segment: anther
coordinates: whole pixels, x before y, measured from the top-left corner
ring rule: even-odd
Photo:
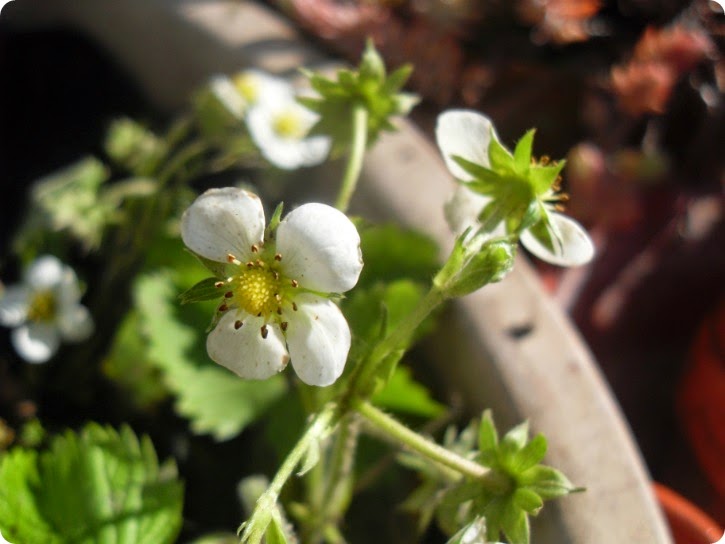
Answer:
[[[234,294],[232,291],[229,291],[224,294],[225,299],[226,298],[232,298]]]
[[[220,287],[224,286],[224,282],[220,281],[218,281],[214,283],[215,288],[222,288]]]
[[[254,263],[255,262],[250,261],[246,263],[246,267],[249,269],[253,268],[255,266]]]
[[[240,265],[241,263],[233,254],[229,253],[228,255],[227,253],[227,261],[231,264]]]
[[[237,320],[236,322],[235,320],[234,326],[235,330],[236,330],[240,329],[243,325],[243,323],[241,320]]]
[[[286,331],[288,327],[288,322],[281,322],[280,325],[282,331]]]
[[[277,253],[274,255],[274,259],[277,261],[281,261],[282,260],[282,256],[281,253]]]
[[[264,262],[261,260],[257,260],[256,263],[257,266],[260,267],[264,267]]]
[[[291,284],[293,288],[297,288],[299,284],[298,285],[298,281],[293,279],[292,281],[291,279]]]
[[[257,253],[259,251],[259,247],[255,244],[252,244],[251,246],[251,250],[253,253]]]
[[[279,280],[280,276],[278,272],[277,271],[273,271],[272,273],[275,280]]]
[[[292,302],[292,307],[295,312],[296,310],[297,312],[298,308],[295,302]]]
[[[220,305],[218,309],[219,312],[224,312],[228,310],[228,305],[227,307],[226,303],[224,303]]]
[[[257,317],[261,317],[262,316],[262,312],[260,311],[257,315]]]
[[[261,328],[261,335],[263,339],[266,339],[268,335],[268,330],[265,324]]]
[[[282,311],[281,307],[278,307],[276,311],[276,312],[278,315],[282,315]]]

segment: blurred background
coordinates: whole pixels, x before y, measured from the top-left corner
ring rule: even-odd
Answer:
[[[536,154],[567,159],[563,185],[572,198],[568,211],[590,230],[599,251],[594,263],[583,268],[564,271],[536,262],[542,283],[580,328],[625,412],[654,479],[687,498],[722,526],[725,522],[725,224],[723,217],[725,170],[725,14],[718,2],[703,0],[284,0],[265,4],[284,15],[319,48],[355,63],[369,35],[392,68],[408,62],[416,66],[409,88],[424,98],[412,119],[430,135],[437,113],[445,108],[466,106],[492,117],[503,142],[510,146],[528,128],[537,127]],[[185,51],[195,59],[187,63],[175,52],[173,38],[153,31],[156,20],[192,15],[199,6],[221,5],[201,26],[213,27],[214,17],[224,17],[222,2],[157,0],[147,3],[132,22],[138,32],[114,32],[114,12],[124,9],[109,3],[13,0],[0,13],[0,202],[0,269],[13,275],[10,241],[21,220],[29,186],[34,180],[87,154],[99,154],[109,120],[122,115],[143,119],[150,127],[162,127],[207,75],[193,68],[203,60],[209,72],[235,69],[238,58],[204,58],[210,36],[191,27]],[[5,409],[16,397],[0,372],[0,401]],[[4,373],[13,354],[3,330],[0,369]],[[146,3],[130,0],[116,4],[138,8]]]

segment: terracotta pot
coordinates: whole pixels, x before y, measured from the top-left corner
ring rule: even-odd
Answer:
[[[465,400],[471,414],[490,406],[503,429],[529,417],[533,433],[543,432],[550,442],[546,462],[560,469],[588,491],[549,504],[534,522],[533,539],[539,544],[609,544],[616,543],[669,544],[671,540],[663,517],[654,499],[644,464],[626,423],[589,350],[559,306],[549,299],[533,269],[521,258],[512,274],[504,281],[455,302],[443,322],[447,326],[429,341],[430,362],[449,390]],[[16,3],[16,21],[31,24],[41,18],[78,26],[113,53],[164,112],[183,104],[191,91],[213,73],[255,66],[277,73],[294,75],[300,65],[320,69],[330,62],[302,41],[290,25],[257,3],[226,0],[191,2],[187,0],[132,0],[105,4],[92,0],[29,0]],[[453,189],[453,182],[429,136],[423,135],[410,122],[400,121],[400,132],[382,137],[366,158],[361,185],[352,209],[373,219],[392,220],[430,234],[446,253],[454,242],[443,216],[442,205]],[[339,181],[339,171],[326,180],[316,172],[295,185],[306,188],[306,198],[331,200],[330,193]]]
[[[714,520],[692,503],[671,489],[655,482],[653,487],[658,500],[666,516],[675,544],[712,544],[718,542],[722,542],[723,530]]]

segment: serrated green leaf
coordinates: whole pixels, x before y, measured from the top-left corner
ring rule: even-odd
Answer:
[[[181,526],[182,486],[176,476],[176,468],[171,462],[159,465],[154,451],[148,439],[139,440],[127,426],[119,431],[89,423],[79,435],[70,431],[53,439],[49,450],[39,453],[26,450],[16,450],[3,458],[0,464],[0,526],[8,540],[25,544],[59,544],[69,542],[81,544],[163,544],[173,542]]]
[[[520,174],[525,174],[529,169],[531,165],[532,150],[534,137],[535,133],[535,129],[530,129],[517,143],[514,152],[514,162],[516,171]]]
[[[208,319],[193,309],[197,306],[185,306],[191,313],[186,316],[196,316],[192,326],[181,320],[181,309],[175,303],[176,289],[169,274],[142,275],[136,282],[134,297],[148,345],[148,358],[164,372],[165,382],[176,397],[176,408],[180,414],[190,419],[193,432],[211,434],[218,440],[225,440],[237,435],[250,423],[256,420],[278,399],[283,395],[287,387],[280,375],[264,381],[245,381],[209,360],[205,347],[205,327],[201,322]]]
[[[186,304],[203,301],[219,299],[224,294],[217,286],[218,278],[214,277],[210,277],[200,281],[184,292],[179,295],[179,300],[181,304]]]

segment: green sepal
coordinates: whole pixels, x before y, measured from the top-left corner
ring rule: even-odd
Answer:
[[[514,158],[514,165],[517,173],[526,175],[531,165],[532,152],[534,136],[536,131],[535,129],[529,129],[519,140],[516,145],[513,156]]]
[[[210,277],[200,281],[190,288],[179,295],[179,300],[182,305],[192,303],[216,299],[222,296],[223,294],[217,286],[219,280],[215,277]]]
[[[226,279],[227,277],[228,263],[223,263],[209,259],[197,254],[192,251],[185,248],[185,250],[189,252],[192,255],[206,268],[217,278],[222,279]]]
[[[546,165],[531,165],[528,171],[527,178],[534,189],[536,195],[540,196],[549,191],[560,174],[566,163],[566,160],[560,160],[554,163]]]
[[[507,538],[509,544],[529,544],[530,540],[530,529],[529,520],[526,512],[515,504],[513,500],[506,505],[501,521],[501,528]]]
[[[484,452],[490,450],[495,450],[498,446],[499,441],[498,434],[493,421],[491,410],[487,409],[483,413],[479,427],[478,438],[478,447],[481,452]]]
[[[265,544],[287,544],[289,543],[283,527],[283,522],[278,517],[273,515],[270,523],[265,533]]]
[[[536,515],[543,506],[543,500],[537,493],[530,489],[526,488],[519,488],[514,492],[513,501],[515,505],[529,514]]]
[[[491,165],[491,169],[501,174],[503,174],[515,171],[514,164],[514,157],[509,150],[502,145],[491,128],[492,132],[488,149],[489,159]]]
[[[268,225],[266,229],[265,228],[264,239],[265,241],[269,240],[273,238],[273,234],[276,230],[279,225],[283,211],[284,203],[280,202],[276,207],[271,217]]]
[[[560,497],[571,493],[584,491],[584,488],[574,486],[568,478],[563,473],[552,467],[544,465],[538,465],[528,469],[519,476],[519,483],[529,489],[535,492],[544,500],[548,500]]]

